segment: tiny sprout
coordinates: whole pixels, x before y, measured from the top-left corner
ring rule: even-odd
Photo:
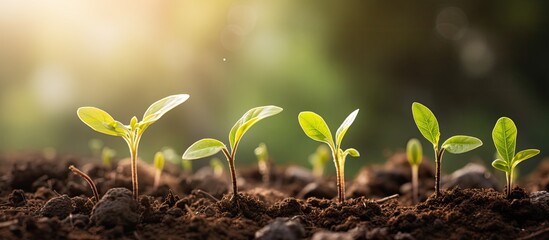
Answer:
[[[263,119],[280,113],[283,109],[279,107],[270,105],[272,106],[264,106],[251,109],[242,116],[231,129],[229,134],[230,152],[225,144],[218,140],[210,138],[201,139],[190,146],[185,152],[182,157],[185,160],[193,160],[211,156],[221,151],[223,152],[228,162],[230,171],[233,191],[233,198],[235,201],[238,197],[238,192],[236,179],[235,162],[234,164],[237,149],[242,137],[254,124]]]
[[[161,152],[156,152],[155,157],[154,155],[154,160],[153,164],[155,169],[154,186],[154,189],[157,189],[160,183],[160,180],[161,176],[164,166],[165,158],[163,153]]]
[[[413,202],[418,204],[419,200],[418,199],[419,195],[418,176],[418,172],[419,166],[421,163],[423,155],[422,150],[422,146],[419,140],[414,138],[408,141],[407,146],[407,159],[409,162],[411,166],[412,172],[412,180],[413,198]]]
[[[496,123],[492,133],[492,137],[497,151],[498,158],[491,163],[493,167],[506,173],[506,194],[509,196],[511,192],[512,186],[516,171],[515,167],[521,162],[540,154],[540,150],[536,149],[529,149],[521,151],[515,154],[516,146],[517,128],[513,121],[509,118],[505,117],[501,117]]]
[[[456,154],[468,152],[481,146],[483,142],[479,139],[474,137],[461,135],[453,136],[449,138],[443,143],[439,149],[439,143],[440,135],[438,122],[435,116],[429,108],[415,101],[412,105],[412,110],[413,118],[420,132],[427,140],[433,144],[435,159],[435,166],[436,170],[435,181],[435,197],[440,197],[440,166],[444,151]]]
[[[89,147],[94,157],[95,157],[99,156],[99,154],[104,145],[103,141],[99,140],[101,139],[94,138],[92,139],[90,139],[88,143],[88,147]]]
[[[74,174],[78,175],[84,179],[89,185],[92,190],[93,194],[94,194],[95,202],[98,202],[99,200],[99,196],[97,188],[95,184],[89,176],[77,168],[72,165],[70,165],[69,168]]]
[[[103,164],[108,167],[111,167],[111,160],[116,156],[116,152],[115,150],[108,147],[104,147],[102,150],[101,157]]]
[[[265,143],[260,143],[258,147],[254,149],[254,154],[256,155],[258,162],[258,167],[259,171],[262,176],[263,181],[265,184],[269,184],[270,180],[270,160],[267,147]]]
[[[312,172],[314,176],[321,177],[323,176],[326,163],[327,163],[330,158],[330,149],[325,145],[319,145],[315,152],[310,155],[309,158],[309,162],[312,166]]]
[[[218,158],[212,158],[210,161],[210,167],[212,168],[214,175],[214,176],[218,178],[222,176],[224,171],[223,165],[220,159]]]
[[[358,108],[348,116],[337,130],[336,132],[335,143],[329,128],[322,117],[313,112],[301,112],[298,117],[299,123],[306,135],[316,141],[323,142],[327,144],[331,150],[336,169],[337,184],[338,190],[338,201],[342,203],[345,198],[345,189],[344,166],[347,155],[354,157],[359,157],[360,155],[356,149],[350,148],[343,151],[341,148],[341,143],[344,136],[351,125],[354,121],[359,111]]]
[[[181,161],[181,165],[183,169],[183,173],[187,175],[190,175],[192,172],[193,166],[191,161]]]
[[[142,120],[138,122],[138,118],[134,116],[131,120],[129,125],[125,125],[115,119],[106,112],[98,108],[92,107],[80,107],[77,112],[79,119],[94,130],[101,133],[113,136],[120,136],[125,140],[129,148],[131,161],[132,185],[134,199],[138,199],[138,187],[137,164],[138,150],[139,142],[145,130],[153,123],[160,119],[165,113],[184,102],[190,97],[186,94],[179,94],[166,97],[150,105],[144,114]]]

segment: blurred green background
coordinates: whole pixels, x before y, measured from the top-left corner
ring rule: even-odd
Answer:
[[[140,117],[152,102],[171,94],[188,93],[192,97],[149,128],[141,141],[140,156],[148,162],[161,147],[170,146],[181,154],[193,142],[204,137],[226,139],[234,122],[248,109],[260,105],[274,104],[286,109],[281,114],[261,122],[246,134],[239,150],[237,165],[254,162],[253,148],[264,141],[276,163],[294,163],[307,165],[307,157],[319,145],[304,135],[297,122],[297,113],[308,109],[320,113],[334,132],[351,111],[360,107],[360,112],[343,143],[344,147],[355,147],[363,155],[358,159],[348,159],[346,172],[353,174],[360,166],[382,161],[393,152],[403,149],[409,137],[421,138],[426,156],[433,153],[413,123],[410,110],[412,101],[419,101],[430,107],[439,119],[443,139],[455,134],[466,134],[479,137],[485,142],[483,147],[466,155],[445,155],[444,171],[452,171],[471,161],[491,162],[495,151],[491,138],[492,127],[500,116],[510,116],[518,126],[518,149],[540,148],[542,155],[521,165],[521,172],[529,172],[549,151],[549,96],[549,45],[549,1],[474,1],[227,1],[122,0],[118,1],[2,0],[0,7],[0,154],[55,147],[59,152],[89,155],[88,140],[99,137],[121,157],[128,156],[124,140],[93,132],[76,117],[76,109],[81,106],[97,106],[126,124],[133,115]],[[195,161],[204,166],[209,161]]]

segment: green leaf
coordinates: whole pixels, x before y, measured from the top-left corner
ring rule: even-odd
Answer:
[[[422,146],[419,140],[415,138],[408,140],[407,147],[407,151],[406,149],[407,154],[407,158],[410,164],[413,165],[418,166],[416,165],[422,164],[421,163],[423,156],[422,150]]]
[[[481,140],[477,138],[469,136],[457,135],[458,136],[453,136],[448,139],[442,144],[441,148],[442,148],[451,153],[458,154],[467,152],[479,147],[483,144]]]
[[[419,130],[423,136],[435,146],[437,146],[440,138],[439,125],[437,120],[435,116],[430,109],[423,105],[415,101],[412,105],[412,110],[413,118]]]
[[[343,138],[347,131],[354,121],[359,111],[359,109],[357,109],[354,111],[348,116],[337,130],[336,133],[336,148],[340,148],[341,146],[340,147]]]
[[[492,133],[492,137],[496,148],[499,155],[506,161],[510,163],[515,155],[516,141],[517,133],[517,129],[513,121],[509,118],[505,117],[501,117],[496,123]]]
[[[238,143],[242,137],[249,129],[252,126],[259,121],[263,119],[280,113],[283,109],[279,107],[270,105],[268,106],[258,107],[251,109],[244,114],[236,123],[232,128],[229,135],[229,139],[231,147],[233,151]]]
[[[497,159],[492,162],[492,166],[497,169],[505,172],[509,172],[509,169],[506,161],[499,159]]]
[[[533,157],[539,154],[540,152],[540,150],[536,149],[529,149],[518,152],[516,155],[515,155],[512,161],[512,168],[516,167],[519,163],[523,161]]]
[[[172,95],[157,101],[151,105],[149,107],[144,114],[141,124],[145,125],[149,125],[153,123],[159,119],[167,112],[184,102],[189,98],[189,94],[180,94],[176,95]]]
[[[116,136],[124,136],[126,133],[126,127],[118,121],[115,121],[113,117],[106,112],[98,108],[92,107],[82,107],[77,110],[77,114],[81,121],[83,122],[95,131],[109,135]]]
[[[348,154],[349,155],[353,157],[360,157],[360,154],[356,149],[352,148],[348,148],[350,149],[346,149],[343,153],[343,154],[345,158]]]
[[[217,153],[223,149],[226,148],[224,144],[218,140],[209,138],[205,138],[198,141],[191,145],[184,153],[182,157],[183,160],[193,160],[202,158],[207,157],[213,155]]]
[[[335,150],[336,148],[334,144],[332,136],[329,128],[323,118],[317,114],[309,111],[304,111],[306,112],[301,112],[298,116],[299,123],[305,134],[312,139],[316,141],[323,142],[327,143],[331,148]]]

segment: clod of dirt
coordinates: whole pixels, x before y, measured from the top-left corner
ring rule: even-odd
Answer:
[[[223,194],[228,192],[229,188],[228,187],[228,183],[224,180],[212,175],[204,174],[196,174],[189,178],[185,178],[180,180],[179,185],[185,194],[189,194],[195,189],[200,189],[208,193],[217,198],[222,198]]]
[[[328,183],[320,184],[317,182],[312,182],[308,184],[297,194],[297,198],[306,199],[312,197],[328,199],[330,199],[334,198],[337,194],[337,189],[334,183],[332,182]]]
[[[134,229],[139,220],[138,207],[138,203],[133,199],[132,192],[125,188],[113,188],[108,190],[98,203],[94,207],[91,214],[91,221],[97,226],[101,225],[107,228],[112,228],[116,226],[121,226],[126,230]]]
[[[464,168],[459,169],[451,174],[448,179],[445,179],[443,186],[443,188],[448,188],[459,187],[463,189],[474,188],[492,188],[498,191],[500,190],[500,185],[490,172],[482,165],[475,163],[470,163],[463,167]]]
[[[325,231],[321,231],[316,233],[312,236],[311,240],[353,240],[353,238],[351,234],[347,232],[333,232]]]
[[[89,199],[85,197],[77,196],[78,197],[73,197],[72,200],[74,204],[74,209],[72,213],[75,214],[82,214],[89,215],[91,212],[93,208],[93,202]]]
[[[49,217],[58,217],[59,219],[63,219],[67,217],[74,210],[73,205],[73,203],[70,198],[66,195],[62,195],[62,196],[55,197],[46,202],[46,204],[40,209],[40,213],[42,216]]]
[[[78,228],[83,229],[88,225],[90,220],[88,215],[80,214],[73,214],[75,215],[70,215],[66,218],[63,221],[64,224],[69,224],[73,227],[77,227]]]
[[[298,218],[295,217],[291,219],[287,218],[277,218],[269,224],[256,232],[255,234],[255,238],[261,240],[297,240],[302,239],[305,235],[305,230],[303,226]]]
[[[296,181],[298,182],[307,183],[312,182],[316,179],[315,178],[311,171],[308,169],[302,167],[296,166],[290,166],[285,170],[284,174],[286,179],[288,179],[292,182]]]
[[[530,200],[532,204],[537,205],[541,208],[544,209],[547,214],[549,214],[549,192],[545,191],[536,191],[538,192],[533,192],[529,194]]]
[[[15,207],[22,206],[24,206],[26,203],[26,198],[23,190],[19,189],[15,189],[9,194],[8,199],[11,205]]]

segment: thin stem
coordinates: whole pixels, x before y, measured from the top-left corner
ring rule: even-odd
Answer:
[[[95,201],[98,202],[99,200],[99,196],[97,188],[95,184],[89,176],[72,165],[70,165],[69,168],[69,170],[83,178],[89,185],[91,188],[94,195]]]
[[[441,164],[441,160],[444,152],[444,148],[443,148],[439,150],[436,147],[435,149],[435,166],[436,170],[435,181],[435,197],[439,197],[441,195],[440,192],[440,180]]]
[[[160,179],[162,171],[163,170],[157,169],[156,168],[154,180],[154,185],[153,185],[155,190],[157,189],[160,183]]]
[[[416,204],[419,202],[419,198],[418,179],[418,165],[412,165],[412,181],[413,199],[413,203]]]
[[[345,197],[345,186],[344,173],[343,164],[340,164],[341,160],[338,153],[333,153],[334,163],[335,161],[336,173],[336,177],[338,193],[338,202],[341,203],[344,201]]]
[[[235,166],[234,161],[234,151],[236,148],[236,146],[231,155],[226,148],[223,148],[222,150],[227,159],[229,164],[229,168],[231,176],[232,185],[233,191],[233,198],[236,197],[237,197],[238,191],[237,183],[236,178]]]

